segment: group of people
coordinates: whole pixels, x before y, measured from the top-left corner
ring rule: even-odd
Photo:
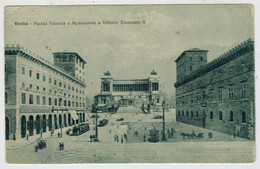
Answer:
[[[170,131],[170,129],[167,129],[168,138],[173,138],[175,132],[176,132],[172,127]]]
[[[65,143],[61,142],[59,144],[59,150],[64,150],[64,144]]]
[[[120,142],[121,140],[121,144],[123,144],[125,139],[125,143],[127,140],[127,134],[124,133],[124,135],[121,135]],[[119,142],[119,135],[114,135],[114,141]]]

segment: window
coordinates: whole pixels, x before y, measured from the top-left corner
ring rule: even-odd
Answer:
[[[42,98],[43,103],[41,104],[46,105],[46,97],[44,95]]]
[[[39,86],[37,86],[37,91],[39,91]]]
[[[157,83],[152,83],[152,91],[158,91],[159,89],[159,84]]]
[[[213,119],[213,112],[211,110],[210,115],[210,119]]]
[[[31,90],[33,86],[32,85],[31,83],[29,87]]]
[[[74,101],[72,101],[72,105],[74,108]]]
[[[54,105],[57,106],[57,99],[55,97],[54,101]]]
[[[222,101],[222,88],[219,88],[218,91],[218,100],[221,101]]]
[[[25,93],[21,93],[21,104],[26,104],[26,94]]]
[[[37,103],[38,106],[40,103],[40,96],[37,95],[36,97]]]
[[[44,74],[43,76],[43,80],[45,83],[46,79],[46,76]]]
[[[195,116],[194,115],[192,110],[191,113],[191,117]]]
[[[191,94],[190,97],[190,103],[193,104],[193,94]]]
[[[54,85],[57,85],[57,80],[54,80]]]
[[[74,87],[72,87],[72,91],[74,91]]]
[[[68,90],[72,89],[70,88],[72,87],[68,86]]]
[[[31,93],[29,96],[29,104],[33,104],[33,95]]]
[[[66,90],[66,84],[63,85]]]
[[[160,99],[158,97],[157,99],[157,103],[160,103]]]
[[[62,82],[59,82],[59,87],[62,87]]]
[[[49,91],[50,95],[52,91],[50,88]]]
[[[51,85],[52,81],[52,78],[49,78],[49,82]]]
[[[190,65],[190,71],[194,70],[193,69],[192,65],[191,67]]]
[[[25,68],[26,67],[22,66],[22,74],[25,75]]]
[[[29,77],[32,77],[32,70],[29,70]]]
[[[40,77],[40,73],[38,71],[36,74],[36,79],[38,79],[39,81]]]
[[[242,113],[242,123],[246,123],[246,112],[244,110]]]
[[[66,106],[66,102],[67,103],[65,99],[64,101],[64,106]]]
[[[234,112],[230,111],[230,122],[233,122],[233,113]]]
[[[76,102],[76,107],[78,107],[78,102]]]
[[[198,117],[198,111],[196,111],[196,117]]]
[[[223,120],[223,114],[221,110],[219,113],[219,120]]]
[[[187,110],[186,115],[188,118],[189,116],[189,112]]]
[[[46,90],[46,88],[43,88],[43,92],[47,91]]]
[[[201,62],[203,59],[202,55],[200,58]]]
[[[9,93],[5,92],[5,102],[7,105],[8,101],[8,94]]]
[[[68,105],[70,108],[71,104],[71,101],[68,101]]]
[[[229,85],[229,100],[233,100],[234,98],[234,85]]]
[[[213,89],[212,89],[210,90],[209,91],[209,95],[208,93],[209,97],[209,102],[213,102]]]
[[[25,86],[25,82],[22,82],[22,87],[24,90]]]
[[[190,57],[190,60],[192,60],[192,57]]]
[[[49,104],[51,107],[52,103],[52,99],[53,98],[49,97]]]
[[[246,84],[244,83],[242,84],[241,85],[241,99],[246,99]]]
[[[180,111],[178,111],[178,116],[180,116]]]

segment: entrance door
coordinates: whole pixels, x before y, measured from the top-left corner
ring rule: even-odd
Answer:
[[[202,127],[205,128],[205,124],[206,118],[204,116],[202,119]]]
[[[5,133],[5,139],[8,140],[9,140],[9,132],[10,134],[9,125],[9,118],[7,117],[5,117],[5,131],[6,135]]]
[[[26,117],[23,115],[21,119],[21,138],[27,137],[26,136]]]

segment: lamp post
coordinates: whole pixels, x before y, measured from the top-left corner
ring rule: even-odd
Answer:
[[[166,140],[165,133],[165,99],[162,103],[163,115],[163,132],[162,135],[163,133],[162,140]]]
[[[98,127],[97,123],[98,113],[98,109],[96,112],[96,118],[95,131],[95,137],[94,141],[98,142],[99,141],[98,136]]]

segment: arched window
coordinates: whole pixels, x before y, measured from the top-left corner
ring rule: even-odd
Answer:
[[[230,122],[233,122],[233,113],[234,112],[230,111]]]
[[[221,110],[219,113],[219,120],[223,120],[223,115]]]
[[[210,119],[213,119],[213,112],[211,110],[210,115]]]
[[[242,123],[246,123],[246,112],[244,110],[242,113]]]
[[[193,111],[191,111],[191,117],[195,116],[193,115]]]
[[[188,118],[189,116],[189,112],[187,110],[186,115]]]

